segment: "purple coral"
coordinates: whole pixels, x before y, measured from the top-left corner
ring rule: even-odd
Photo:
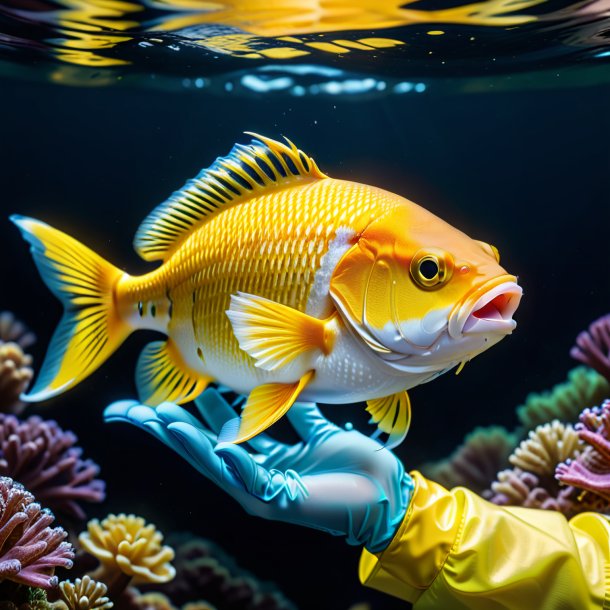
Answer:
[[[601,406],[590,409],[585,409],[580,416],[580,422],[575,426],[580,439],[589,445],[583,453],[575,459],[559,464],[556,470],[556,478],[561,482],[593,493],[610,503],[610,400],[606,400]]]
[[[34,415],[23,421],[12,415],[0,413],[0,475],[9,476],[23,484],[44,504],[52,509],[78,519],[85,519],[85,514],[79,503],[80,501],[101,502],[105,496],[105,483],[95,478],[99,472],[99,468],[93,461],[81,459],[81,449],[74,446],[78,438],[71,432],[62,430],[55,421],[46,421]]]
[[[589,328],[578,335],[576,339],[576,344],[570,351],[571,356],[577,360],[596,370],[610,382],[610,314],[606,314],[590,324]]]
[[[71,544],[64,541],[68,534],[61,527],[49,528],[54,519],[52,513],[34,501],[34,496],[9,477],[0,477],[0,580],[10,580],[17,583],[33,587],[50,588],[57,585],[58,580],[54,573],[56,567],[71,568],[74,555]]]

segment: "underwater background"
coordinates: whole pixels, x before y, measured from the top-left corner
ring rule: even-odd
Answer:
[[[8,216],[14,213],[35,217],[64,230],[131,274],[151,269],[132,250],[133,235],[143,218],[166,197],[252,131],[276,138],[284,135],[313,157],[327,175],[379,186],[417,202],[471,236],[498,246],[504,268],[517,275],[524,290],[514,334],[467,365],[458,377],[451,373],[410,391],[414,415],[408,438],[396,451],[408,469],[448,456],[476,426],[518,426],[515,408],[530,394],[562,382],[576,363],[568,354],[578,333],[610,309],[610,68],[603,56],[608,39],[608,4],[512,4],[527,16],[563,11],[563,18],[541,28],[536,22],[420,24],[402,23],[324,33],[321,42],[388,39],[398,42],[355,57],[310,47],[306,55],[261,53],[279,45],[268,36],[287,36],[291,21],[278,32],[256,31],[257,39],[191,45],[193,21],[178,24],[181,34],[149,33],[172,28],[156,14],[132,24],[117,43],[116,14],[97,27],[108,38],[98,47],[85,37],[72,36],[82,15],[50,19],[53,6],[15,0],[2,8],[0,43],[0,309],[14,312],[38,337],[30,351],[36,371],[61,314],[61,306],[40,280],[27,248]],[[189,532],[217,543],[236,563],[262,581],[270,581],[298,608],[347,609],[359,603],[376,610],[404,607],[404,603],[360,586],[357,576],[359,550],[323,533],[247,516],[236,503],[156,440],[130,426],[103,424],[102,410],[114,400],[135,397],[134,372],[138,354],[156,334],[138,331],[97,372],[73,390],[43,404],[28,406],[22,417],[35,413],[75,432],[86,456],[98,463],[107,486],[105,502],[85,507],[88,519],[119,511],[142,515],[164,533]],[[321,407],[330,420],[370,430],[362,405]],[[243,36],[243,24],[228,20],[231,36]],[[291,430],[280,421],[272,431],[291,439]],[[204,42],[219,32],[196,31]],[[573,15],[588,6],[588,20]],[[166,12],[165,2],[146,9]],[[467,47],[465,39],[476,37],[476,47]]]

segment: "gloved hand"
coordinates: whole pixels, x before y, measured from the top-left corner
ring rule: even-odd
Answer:
[[[237,500],[248,513],[269,519],[299,524],[342,536],[352,545],[363,545],[371,552],[379,552],[387,546],[404,517],[413,489],[413,481],[394,454],[374,440],[354,430],[344,430],[327,421],[314,403],[296,403],[286,415],[302,440],[293,446],[282,443],[262,434],[250,440],[248,444],[256,453],[249,451],[244,444],[218,443],[218,434],[225,422],[235,417],[235,412],[216,390],[208,388],[195,403],[207,426],[180,407],[170,403],[164,403],[154,409],[132,401],[117,401],[105,409],[104,420],[129,422],[149,432],[177,452],[195,468]]]

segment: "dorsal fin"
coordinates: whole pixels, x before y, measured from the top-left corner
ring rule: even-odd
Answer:
[[[257,195],[262,191],[306,178],[319,179],[327,177],[318,168],[314,160],[300,150],[286,137],[286,144],[251,132],[245,132],[256,138],[248,145],[236,144],[227,157],[219,157],[212,166],[203,170],[193,179],[188,181],[182,189],[173,193],[169,199],[157,207],[143,222],[136,233],[134,247],[143,260],[165,260],[193,230],[221,210]]]

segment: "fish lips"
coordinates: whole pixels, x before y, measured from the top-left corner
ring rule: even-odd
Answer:
[[[512,317],[519,305],[522,295],[522,289],[516,282],[514,276],[503,276],[485,283],[469,296],[456,312],[451,316],[448,327],[449,335],[455,339],[465,336],[481,334],[508,335],[515,329],[516,323]]]

